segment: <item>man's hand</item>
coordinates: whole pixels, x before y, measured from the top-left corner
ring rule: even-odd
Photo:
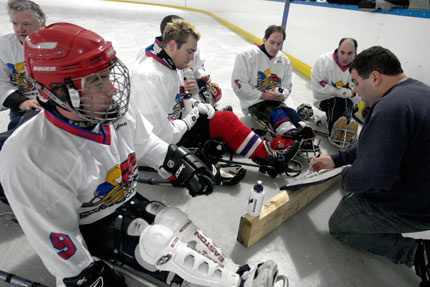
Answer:
[[[41,110],[42,108],[39,104],[36,99],[31,99],[23,102],[19,105],[19,109],[22,110],[32,110],[30,109],[37,110]]]
[[[198,86],[196,81],[195,81],[193,77],[192,79],[185,79],[184,82],[184,87],[185,91],[190,92],[195,90],[196,88],[198,91]]]
[[[323,169],[331,169],[335,166],[331,156],[327,155],[322,155],[318,157],[313,157],[310,162],[309,165],[311,168],[313,172],[317,172]]]
[[[178,147],[171,144],[169,146],[163,166],[165,170],[173,174],[176,178],[178,183],[187,187],[191,196],[206,195],[212,193],[214,186],[213,175],[213,171],[209,168],[199,159],[187,149],[183,147]]]
[[[204,76],[200,76],[198,79],[198,80],[202,80],[203,81],[208,85],[212,84],[211,83],[211,80],[210,75],[202,75]]]
[[[275,101],[279,101],[280,102],[284,100],[284,96],[283,94],[279,94],[275,93],[275,88],[272,89],[268,91],[262,92],[260,99],[265,100]]]

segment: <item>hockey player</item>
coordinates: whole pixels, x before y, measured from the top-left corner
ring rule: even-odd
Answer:
[[[154,126],[155,133],[162,139],[169,143],[176,143],[188,147],[196,147],[202,145],[210,139],[216,139],[225,142],[228,147],[240,155],[250,158],[257,163],[271,166],[270,175],[274,177],[286,171],[285,167],[277,157],[267,151],[264,142],[253,132],[239,121],[236,115],[230,112],[215,111],[210,104],[200,103],[193,99],[184,99],[184,86],[180,71],[185,68],[194,57],[200,35],[191,23],[181,19],[177,19],[167,25],[164,31],[161,46],[156,43],[146,48],[145,54],[138,58],[132,68],[131,85],[132,98],[137,104],[142,113]],[[297,142],[290,146],[289,140],[277,139],[286,149],[285,158],[287,162],[294,156],[298,148]]]
[[[221,99],[222,95],[221,90],[217,83],[212,83],[210,75],[207,72],[204,65],[205,61],[201,57],[199,47],[194,55],[194,57],[182,71],[184,79],[184,88],[186,92],[190,94],[198,101],[202,103],[209,103],[216,108],[216,103]],[[160,28],[161,36],[167,24],[172,22],[175,19],[183,19],[179,16],[175,15],[168,15],[161,20]],[[232,106],[227,106],[222,108],[223,111],[232,111]],[[155,43],[161,45],[162,36],[156,38]]]
[[[336,238],[353,247],[363,249],[375,254],[385,256],[393,262],[415,268],[416,272],[422,279],[421,287],[430,287],[430,240],[426,240],[403,237],[404,233],[413,233],[430,229],[430,162],[430,87],[422,82],[409,78],[404,74],[399,61],[392,52],[379,46],[374,46],[361,52],[349,67],[354,85],[352,93],[359,93],[370,110],[361,132],[359,139],[345,150],[331,156],[325,155],[312,159],[310,163],[315,171],[328,168],[344,166],[342,173],[342,185],[347,194],[343,198],[329,220],[330,233]]]
[[[357,134],[358,128],[358,123],[352,119],[353,109],[354,103],[358,104],[362,101],[357,94],[352,92],[353,85],[348,67],[355,58],[357,51],[357,40],[350,38],[344,38],[340,40],[338,47],[335,51],[324,54],[317,59],[311,71],[311,85],[313,93],[315,107],[325,112],[327,117],[327,125],[331,141],[339,146],[346,146],[353,138]],[[350,132],[345,133],[345,129]],[[335,131],[331,131],[334,127]]]
[[[3,108],[10,108],[10,122],[7,130],[11,130],[18,122],[26,110],[40,110],[41,107],[36,100],[37,91],[25,81],[25,72],[23,52],[23,43],[27,35],[39,29],[45,25],[45,15],[37,3],[27,0],[9,0],[7,3],[8,13],[14,29],[14,33],[2,35],[0,38],[0,104]]]
[[[33,33],[25,39],[24,52],[27,74],[47,102],[39,102],[45,109],[23,125],[9,138],[0,154],[0,178],[12,208],[25,234],[49,271],[56,277],[58,286],[77,287],[99,286],[104,287],[126,287],[125,280],[103,261],[95,260],[92,256],[120,261],[161,281],[177,287],[186,282],[198,284],[203,283],[207,286],[272,286],[277,274],[276,265],[270,260],[251,269],[246,265],[239,267],[224,256],[181,211],[148,200],[136,192],[137,161],[142,157],[163,175],[174,173],[178,181],[187,186],[191,195],[210,194],[213,185],[209,169],[186,149],[165,143],[151,132],[151,125],[137,111],[135,105],[129,103],[129,78],[127,69],[117,57],[111,43],[90,31],[72,24],[56,23]],[[206,273],[188,260],[178,263],[180,259],[193,259],[212,268]],[[194,242],[197,235],[205,244]],[[31,142],[22,139],[29,136],[33,138]],[[269,285],[257,285],[264,280]]]
[[[279,135],[296,134],[298,139],[301,138],[310,139],[314,137],[314,133],[310,127],[308,127],[294,109],[288,108],[284,102],[291,93],[292,87],[292,70],[291,61],[279,51],[286,37],[285,30],[282,26],[271,25],[266,29],[263,44],[259,46],[255,45],[237,54],[232,75],[232,80],[231,85],[240,102],[242,110],[245,115],[249,113],[264,121],[269,123],[273,128],[275,133]]]

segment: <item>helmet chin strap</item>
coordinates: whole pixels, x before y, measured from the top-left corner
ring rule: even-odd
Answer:
[[[38,89],[42,91],[47,94],[50,100],[58,106],[63,109],[67,111],[75,114],[83,119],[83,121],[78,121],[67,118],[66,117],[62,115],[54,109],[53,112],[58,115],[69,123],[78,127],[80,127],[86,129],[92,130],[97,124],[87,119],[85,115],[81,115],[83,114],[77,112],[58,97],[53,93],[49,90],[36,81],[34,79],[33,81],[33,85]],[[73,89],[76,93],[78,93],[77,91]]]
[[[74,108],[79,108],[80,104],[80,97],[79,93],[74,87],[72,80],[68,79],[65,79],[65,83],[69,94],[71,103]]]

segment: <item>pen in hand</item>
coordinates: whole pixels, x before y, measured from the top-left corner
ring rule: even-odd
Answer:
[[[312,169],[314,165],[313,163],[312,166],[311,164],[305,173],[304,177],[305,175],[305,177],[309,175],[311,172],[312,174]],[[319,158],[321,154],[320,152],[316,157],[317,158]]]

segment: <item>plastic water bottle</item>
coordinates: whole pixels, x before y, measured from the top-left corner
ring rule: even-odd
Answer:
[[[189,91],[192,95],[194,95],[198,93],[199,91],[197,84],[197,82],[195,80],[193,70],[189,67],[187,66],[184,70],[184,82],[187,81],[194,81],[196,87],[193,89]]]
[[[260,215],[264,201],[264,190],[263,186],[262,181],[257,181],[257,185],[256,183],[251,190],[248,202],[248,208],[247,213],[250,215],[255,217]]]

